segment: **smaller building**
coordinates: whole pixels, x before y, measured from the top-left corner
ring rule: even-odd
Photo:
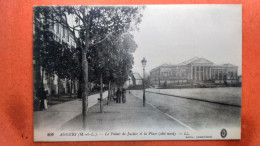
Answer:
[[[123,87],[126,88],[132,87],[133,85],[133,81],[131,76],[128,76],[128,78]]]
[[[134,73],[133,72],[132,77],[133,86],[142,85],[142,79],[139,73]]]

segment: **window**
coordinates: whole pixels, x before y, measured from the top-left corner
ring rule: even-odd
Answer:
[[[63,28],[63,38],[65,38],[65,34],[66,30],[67,29]]]
[[[67,31],[67,40],[69,43],[69,31]]]
[[[223,73],[222,71],[219,71],[219,79],[222,80],[223,78],[222,79]]]
[[[167,72],[164,72],[163,75],[165,77],[167,77],[168,73],[167,75]]]
[[[54,32],[54,24],[56,23],[52,22],[51,23],[51,28]]]
[[[219,80],[217,79],[219,79],[218,76],[218,72],[215,70],[214,69],[215,79]]]
[[[59,24],[57,22],[56,27],[56,33],[59,33]]]

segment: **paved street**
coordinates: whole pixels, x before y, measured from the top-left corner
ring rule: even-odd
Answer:
[[[81,114],[82,102],[75,100],[52,106],[47,110],[34,112],[34,128],[35,140],[45,136],[47,132],[70,131],[82,131],[82,130],[90,132],[92,131],[97,132],[130,131],[141,132],[149,131],[153,132],[157,131],[166,131],[171,132],[176,131],[187,131],[214,130],[214,128],[218,130],[225,128],[234,129],[233,133],[239,133],[240,129],[240,123],[241,119],[240,116],[241,110],[240,112],[241,107],[224,105],[202,101],[193,100],[177,97],[146,92],[147,105],[143,108],[142,97],[143,93],[142,90],[131,90],[131,94],[126,93],[127,103],[116,103],[112,100],[108,105],[104,104],[104,113],[100,113],[100,107],[97,103],[97,98],[99,98],[99,94],[93,95],[89,97],[89,109],[86,120],[83,123],[83,118]],[[107,97],[107,92],[105,92],[103,97]],[[87,126],[84,130],[83,125]]]
[[[163,95],[152,93],[146,92],[146,98],[147,102],[153,105],[159,109],[196,130],[200,130],[204,128],[229,127],[240,128],[241,120],[240,116],[241,114],[241,107],[230,106],[212,103],[201,101],[192,100],[178,97]],[[143,94],[142,90],[134,90],[136,91],[131,91],[133,95],[141,99]]]
[[[161,131],[172,131],[177,129],[184,130],[189,128],[177,121],[168,116],[152,106],[147,104],[144,108],[141,100],[131,94],[127,93],[126,95],[127,101],[126,103],[118,103],[112,102],[108,105],[104,106],[105,113],[99,113],[99,105],[97,104],[88,110],[90,111],[87,116],[86,125],[86,131],[125,131],[123,130],[130,131],[143,131],[147,130]],[[83,125],[82,121],[82,116],[80,115],[70,121],[62,126],[63,130],[67,129],[72,130],[82,130]]]

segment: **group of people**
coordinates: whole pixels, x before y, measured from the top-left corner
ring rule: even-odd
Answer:
[[[45,89],[40,89],[40,93],[39,91],[38,96],[40,100],[40,110],[44,110],[48,109],[47,100],[47,91],[43,90]],[[116,103],[125,103],[126,101],[126,91],[123,87],[122,89],[118,88],[115,94],[114,99]]]
[[[126,91],[123,87],[122,89],[122,91],[119,87],[116,92],[116,95],[114,99],[116,102],[117,103],[125,103],[126,101]]]
[[[41,88],[39,91],[38,96],[40,100],[40,110],[47,110],[48,109],[47,100],[47,91],[44,90],[44,88]]]

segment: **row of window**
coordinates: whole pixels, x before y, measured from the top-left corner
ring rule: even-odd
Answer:
[[[70,37],[70,33],[67,29],[63,28],[60,24],[56,23],[53,22],[51,25],[51,29],[55,34],[56,32],[56,35],[60,38],[56,38],[59,40],[63,38],[63,40],[64,40],[69,44],[73,46],[75,46],[73,39]]]
[[[231,79],[236,78],[237,74],[236,76],[236,72],[232,72],[224,73],[224,71],[213,71],[213,78],[216,79]],[[176,71],[178,72],[162,72],[161,76],[165,78],[168,77],[185,77],[189,74],[187,72],[183,71],[178,71],[180,72]],[[199,72],[193,72],[193,76],[194,78],[196,73],[197,77],[199,77],[200,74],[201,77],[202,78],[203,78],[203,74],[201,74],[203,73],[199,74]],[[210,74],[209,70],[208,73],[209,74]]]
[[[165,77],[171,76],[172,77],[183,77],[187,76],[187,73],[184,71],[176,71],[172,72],[162,72],[162,76]]]
[[[237,73],[235,72],[229,72],[225,73],[224,71],[214,71],[214,75],[213,78],[218,80],[219,78],[219,80],[228,79],[236,79],[237,77]]]
[[[194,70],[203,72],[205,68],[205,71],[209,71],[210,69],[210,67],[206,67],[200,66],[201,67],[197,66],[198,67],[194,66],[193,68],[193,72],[194,72],[196,71]]]

